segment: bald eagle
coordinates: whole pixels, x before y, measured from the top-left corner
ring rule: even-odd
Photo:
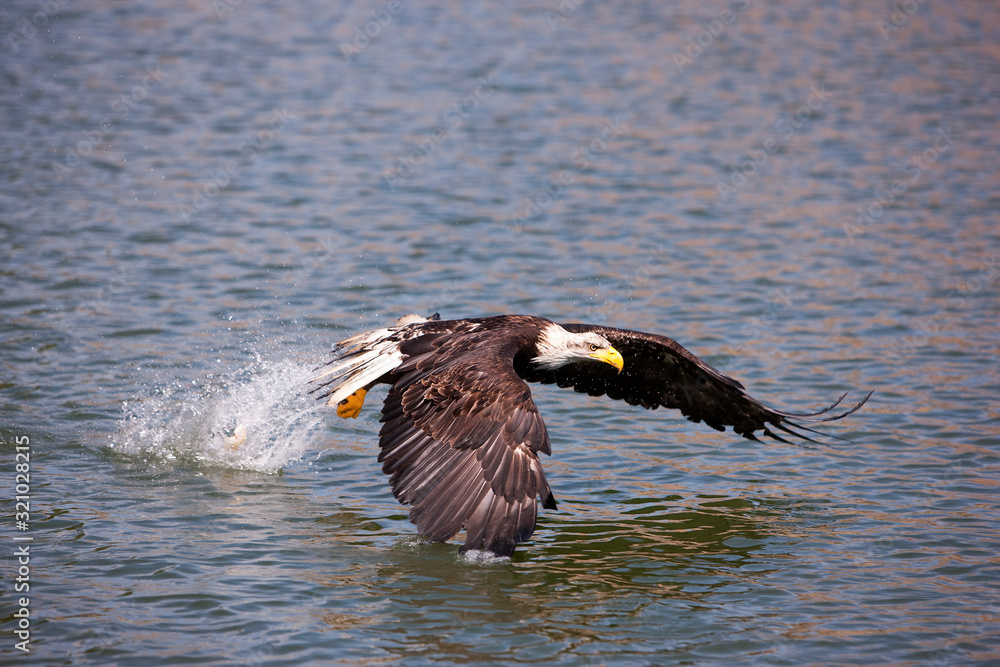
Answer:
[[[724,432],[726,425],[745,438],[757,440],[757,432],[786,443],[789,435],[815,442],[805,431],[818,433],[798,422],[824,422],[842,418],[860,409],[871,393],[845,412],[831,413],[847,394],[826,409],[804,415],[773,410],[748,395],[739,382],[720,373],[670,338],[648,333],[584,324],[560,324],[535,316],[509,315],[442,321],[436,313],[430,319],[410,314],[392,326],[359,334],[338,343],[333,360],[324,365],[313,390],[345,419],[358,416],[367,391],[379,382],[391,385],[383,406],[379,461],[398,501],[411,506],[410,519],[422,535],[433,541],[448,541],[465,528],[466,540],[460,551],[479,550],[506,557],[535,531],[538,498],[545,509],[556,509],[556,503],[537,455],[551,453],[548,433],[531,395],[528,382],[552,384],[653,409],[661,406],[677,409],[690,420]]]

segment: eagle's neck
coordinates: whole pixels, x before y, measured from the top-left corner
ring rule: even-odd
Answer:
[[[580,360],[577,352],[571,349],[570,345],[574,340],[575,335],[557,324],[549,322],[540,331],[536,345],[536,354],[531,360],[534,366],[545,369],[555,369]]]

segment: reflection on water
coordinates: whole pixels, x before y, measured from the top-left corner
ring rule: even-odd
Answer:
[[[0,448],[27,434],[31,443],[32,653],[16,657],[27,664],[331,664],[410,663],[693,664],[990,664],[999,654],[997,494],[1000,448],[996,167],[1000,12],[985,3],[799,6],[734,2],[403,5],[385,22],[380,4],[197,3],[183,13],[162,7],[16,2],[0,7],[0,311]],[[306,394],[304,384],[333,341],[409,312],[439,312],[449,318],[515,311],[670,334],[774,407],[807,412],[846,392],[877,391],[864,410],[827,428],[827,444],[806,448],[735,440],[661,410],[649,412],[548,387],[534,392],[553,440],[553,456],[543,462],[561,509],[542,512],[536,534],[507,562],[461,559],[455,546],[423,542],[392,495],[376,461],[380,389],[356,422],[344,423]],[[17,571],[14,541],[0,542],[0,577]],[[14,608],[2,601],[3,629],[12,628]]]
[[[392,623],[373,623],[371,619],[321,615],[338,631],[364,624],[366,631],[385,638],[384,650],[400,658],[419,656],[486,659],[500,653],[522,660],[542,660],[579,650],[593,641],[595,625],[610,630],[601,637],[629,654],[636,632],[628,628],[631,619],[663,613],[656,606],[687,610],[712,608],[719,593],[732,594],[752,587],[752,580],[740,573],[745,566],[756,573],[769,568],[753,562],[752,552],[766,541],[753,516],[735,516],[719,511],[663,512],[664,522],[627,520],[613,525],[578,522],[546,523],[544,531],[554,531],[529,556],[515,554],[516,569],[496,563],[464,568],[453,549],[440,545],[398,544],[389,553],[390,559],[373,573],[366,573],[367,598],[384,601],[377,617],[393,619]],[[591,617],[590,623],[581,627],[580,617]]]

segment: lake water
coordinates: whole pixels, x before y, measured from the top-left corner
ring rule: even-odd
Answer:
[[[543,664],[548,665],[952,665],[1000,663],[1000,324],[1000,129],[1000,8],[988,3],[555,2],[537,3],[298,2],[218,0],[173,4],[17,0],[0,8],[0,447],[4,518],[0,542],[0,663],[49,665]],[[462,560],[456,545],[422,543],[378,468],[378,391],[357,421],[344,422],[306,394],[306,381],[336,340],[411,312],[447,317],[519,312],[670,334],[773,406],[801,411],[823,407],[843,392],[877,391],[863,411],[825,428],[828,444],[812,447],[750,442],[682,419],[548,387],[534,391],[554,443],[543,463],[559,503],[510,561]],[[248,441],[232,452],[225,434],[239,424]],[[31,499],[28,520],[17,526],[17,494]]]

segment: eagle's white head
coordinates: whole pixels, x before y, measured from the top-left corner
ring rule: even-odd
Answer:
[[[621,371],[624,364],[622,356],[606,338],[594,332],[573,333],[552,322],[542,330],[537,343],[537,353],[532,362],[543,369],[556,369],[572,363],[584,361],[601,361],[609,364]]]

